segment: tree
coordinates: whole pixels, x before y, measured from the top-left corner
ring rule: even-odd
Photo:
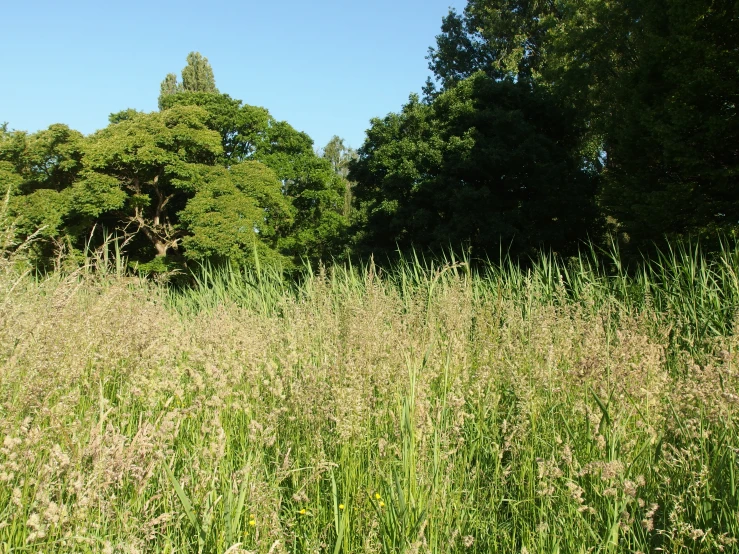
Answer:
[[[256,249],[264,257],[282,260],[331,256],[342,226],[338,177],[333,174],[329,163],[315,156],[310,138],[282,122],[274,121],[265,109],[247,106],[220,93],[184,93],[172,94],[163,101],[164,110],[153,115],[128,111],[112,116],[113,124],[93,137],[87,158],[87,166],[92,170],[81,187],[90,191],[89,200],[101,196],[104,190],[123,190],[126,196],[125,206],[103,217],[114,217],[118,228],[125,226],[146,236],[157,257],[179,253],[190,259],[228,259],[245,264]]]
[[[0,141],[0,182],[3,192],[10,191],[10,215],[15,221],[16,232],[23,238],[34,234],[37,238],[32,252],[40,263],[65,243],[69,246],[79,246],[87,230],[86,221],[75,209],[74,184],[83,170],[84,136],[63,124],[54,124],[47,129],[31,134],[22,131],[4,132]]]
[[[219,133],[221,137],[222,153],[218,162],[226,166],[232,163],[251,159],[257,150],[261,151],[270,146],[269,128],[275,123],[273,119],[265,108],[242,104],[240,100],[234,99],[225,94],[202,92],[181,92],[163,98],[161,104],[162,109],[168,109],[177,106],[197,106],[203,108],[208,114],[207,124],[209,128]]]
[[[739,122],[736,112],[739,86],[739,35],[735,3],[710,0],[619,0],[612,2],[594,2],[522,0],[470,0],[462,14],[451,11],[430,54],[430,65],[443,91],[480,69],[495,79],[510,78],[548,89],[561,109],[573,109],[582,133],[578,147],[585,163],[602,172],[604,186],[600,204],[632,246],[643,247],[668,235],[704,234],[735,229],[739,220],[737,186],[738,157],[736,148]],[[432,82],[427,88],[429,101],[437,93]]]
[[[173,73],[168,73],[160,85],[159,108],[163,109],[162,103],[162,99],[170,95],[175,94],[182,91],[182,85],[178,81],[177,75]]]
[[[214,73],[207,58],[203,57],[199,52],[190,52],[187,57],[187,64],[181,71],[182,83],[178,82],[176,74],[169,73],[161,83],[160,89],[159,104],[161,110],[162,108],[163,99],[170,95],[182,92],[196,92],[217,93],[218,89],[216,87]]]
[[[206,92],[217,93],[218,91],[215,84],[215,80],[213,71],[207,59],[197,52],[191,52],[187,57],[187,65],[182,71],[182,87],[185,92]]]
[[[219,136],[205,126],[206,111],[195,107],[178,107],[158,113],[140,114],[111,125],[91,136],[85,163],[88,171],[78,185],[78,202],[87,213],[95,217],[115,209],[117,226],[129,226],[146,236],[158,257],[164,257],[172,250],[177,250],[184,233],[179,225],[178,213],[197,189],[199,180],[221,152]],[[100,202],[105,198],[119,198],[123,201]]]
[[[610,112],[603,118],[608,160],[604,174],[603,205],[618,223],[620,232],[634,245],[643,248],[665,236],[699,235],[712,238],[716,233],[734,232],[739,224],[739,33],[737,5],[732,2],[666,0],[646,3],[629,2],[630,62],[620,71],[618,80],[612,83],[608,96]]]
[[[82,168],[83,148],[83,135],[62,124],[54,124],[45,130],[32,134],[20,131],[7,133],[0,143],[0,159],[10,163],[24,181],[21,192],[27,194],[39,189],[51,189],[58,192],[70,186],[74,181]]]
[[[391,251],[397,248],[440,248],[468,244],[480,255],[497,253],[502,246],[514,255],[531,254],[536,247],[550,247],[562,254],[574,252],[580,239],[598,230],[598,216],[594,201],[594,180],[573,153],[578,137],[569,123],[569,114],[557,109],[546,90],[531,90],[527,84],[493,80],[483,73],[478,73],[437,96],[429,105],[412,96],[400,113],[373,120],[357,160],[351,164],[350,178],[356,181],[355,194],[363,218],[357,228],[359,248],[366,252]]]
[[[281,193],[281,184],[274,173],[260,162],[246,161],[227,169],[219,167],[213,168],[201,182],[196,193],[180,214],[180,220],[189,233],[183,240],[187,258],[198,260],[229,260],[242,265],[253,262],[253,253],[257,252],[261,260],[285,262],[277,250],[281,227],[290,225],[292,218],[291,207]]]
[[[192,260],[228,260],[241,264],[250,263],[255,250],[265,259],[281,260],[278,248],[281,228],[290,226],[294,214],[281,192],[282,184],[273,171],[258,161],[237,161],[226,166],[219,163],[222,158],[221,136],[207,126],[212,114],[197,106],[174,106],[161,112],[147,114],[127,111],[125,118],[111,117],[116,122],[91,137],[85,160],[86,170],[76,185],[76,208],[113,227],[143,236],[149,243],[148,249],[134,240],[135,257],[144,263],[154,254],[159,261],[174,254]]]
[[[291,225],[280,227],[279,250],[297,262],[305,258],[315,260],[334,257],[342,254],[345,246],[348,222],[344,212],[345,187],[341,177],[334,172],[329,161],[316,155],[311,137],[296,130],[286,122],[275,120],[266,109],[245,104],[224,94],[210,93],[190,93],[184,92],[165,97],[163,107],[186,106],[199,106],[208,112],[207,125],[221,136],[222,151],[218,161],[226,167],[245,161],[259,161],[274,171],[282,186],[282,193],[292,207]]]
[[[348,147],[344,144],[344,140],[337,136],[333,136],[322,150],[320,155],[325,159],[329,161],[334,171],[342,181],[344,188],[344,193],[343,216],[348,220],[351,214],[352,196],[352,182],[348,179],[349,171],[349,163],[357,158],[357,153],[355,149]]]

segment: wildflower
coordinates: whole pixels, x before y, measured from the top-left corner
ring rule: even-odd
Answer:
[[[386,504],[382,501],[380,501],[379,504],[380,507],[384,507],[385,505]]]
[[[344,504],[339,504],[338,508],[340,509],[338,510],[344,510],[345,508]]]
[[[253,527],[254,526],[256,525],[256,521],[254,519],[250,519],[249,524],[249,525]]]
[[[298,512],[302,515],[305,515],[306,513],[306,509],[302,509]]]
[[[380,500],[381,499],[381,495],[379,493],[375,493],[375,498],[376,500]]]

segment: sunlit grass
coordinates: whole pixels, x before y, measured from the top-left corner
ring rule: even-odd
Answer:
[[[34,278],[6,256],[0,268],[0,497],[0,552],[409,552],[676,552],[736,552],[739,533],[736,318],[739,301],[739,248],[727,243],[719,253],[705,257],[696,246],[676,245],[651,264],[625,269],[616,253],[589,252],[569,261],[545,254],[524,270],[513,264],[474,264],[457,256],[434,262],[416,258],[402,260],[391,271],[370,265],[318,268],[292,280],[269,268],[246,270],[206,267],[194,273],[191,286],[177,289],[126,276],[120,252],[100,252],[83,271]]]

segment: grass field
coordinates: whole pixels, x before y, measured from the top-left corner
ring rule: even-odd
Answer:
[[[384,272],[374,267],[319,269],[291,282],[266,269],[243,272],[203,268],[194,286],[180,291],[116,273],[115,260],[97,259],[98,267],[34,278],[6,254],[0,267],[0,552],[423,553],[739,552],[739,418],[737,310],[739,306],[739,248],[728,245],[710,260],[688,247],[668,251],[652,265],[626,275],[614,256],[606,269],[587,254],[565,263],[544,256],[528,270],[490,265],[475,271],[456,259],[437,265],[413,259]]]

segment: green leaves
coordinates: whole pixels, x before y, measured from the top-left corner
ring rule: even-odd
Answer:
[[[359,160],[352,164],[350,177],[357,182],[354,193],[367,220],[359,245],[367,251],[393,251],[396,247],[441,248],[466,244],[482,253],[498,253],[501,245],[515,255],[530,253],[536,246],[545,245],[563,254],[575,250],[578,239],[597,229],[598,216],[594,201],[595,187],[576,153],[577,138],[572,132],[567,113],[558,108],[546,92],[521,83],[497,82],[480,72],[437,96],[429,105],[412,96],[400,113],[374,120],[366,142],[359,151]]]
[[[739,131],[737,113],[739,82],[739,35],[734,4],[698,0],[621,0],[614,2],[549,2],[510,0],[469,0],[462,15],[452,11],[444,20],[436,47],[430,50],[430,66],[443,90],[450,90],[479,70],[495,80],[507,78],[549,90],[557,108],[568,110],[577,136],[576,146],[584,166],[601,175],[603,183],[600,205],[625,243],[644,249],[668,236],[693,235],[711,236],[734,230],[739,219],[739,197],[735,194],[739,164],[736,147]],[[429,101],[439,95],[433,82],[426,89]]]
[[[18,196],[13,198],[10,206],[11,214],[18,216],[17,229],[22,236],[28,236],[38,231],[38,236],[45,238],[53,238],[59,235],[64,220],[70,209],[70,196],[67,191],[62,193],[49,189],[40,189],[28,195]]]
[[[148,239],[159,256],[166,255],[170,249],[176,249],[182,237],[177,215],[198,187],[200,181],[221,152],[220,137],[206,127],[207,111],[194,106],[178,106],[164,112],[147,114],[128,112],[125,118],[117,118],[117,122],[90,137],[85,161],[89,170],[74,188],[83,213],[96,217],[106,212],[112,212],[117,225],[123,227],[131,223]]]
[[[214,73],[207,59],[198,52],[191,52],[187,57],[187,65],[182,71],[182,84],[178,83],[176,74],[171,73],[166,76],[160,87],[159,108],[163,109],[167,96],[183,92],[195,92],[218,93],[215,83]]]
[[[222,150],[217,162],[229,168],[235,178],[234,184],[245,183],[238,173],[249,166],[248,184],[244,192],[255,195],[268,214],[265,225],[259,235],[266,238],[258,244],[268,244],[299,264],[304,259],[326,259],[341,254],[345,244],[349,210],[346,205],[347,189],[345,182],[334,170],[330,161],[315,155],[311,138],[283,121],[277,121],[263,108],[243,104],[227,95],[211,93],[179,93],[165,97],[162,102],[164,108],[199,106],[207,112],[206,123],[209,128],[220,133]],[[263,179],[257,175],[269,169],[268,181],[272,182],[275,176],[280,182],[279,189],[272,186],[253,188],[253,184]],[[269,242],[273,237],[279,239],[277,243]],[[262,164],[248,166],[245,162]]]
[[[128,196],[121,188],[117,178],[93,172],[87,172],[82,179],[75,183],[70,190],[73,205],[76,212],[83,215],[95,218],[106,212],[117,210],[123,207]],[[139,194],[138,205],[144,205],[144,202],[148,202],[148,197]],[[137,205],[132,199],[131,205]]]
[[[280,257],[273,249],[276,243],[273,222],[289,216],[289,206],[279,195],[280,183],[268,169],[256,162],[248,162],[234,167],[231,171],[221,168],[214,168],[206,181],[201,184],[198,191],[180,214],[182,224],[188,235],[183,240],[187,258],[198,260],[215,259],[228,260],[241,265],[253,262],[252,257],[256,248],[273,260]]]

